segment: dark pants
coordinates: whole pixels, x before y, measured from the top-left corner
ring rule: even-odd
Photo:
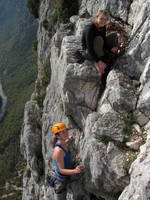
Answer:
[[[62,182],[62,181],[57,180],[56,179],[54,188],[55,192],[55,196],[54,194],[55,200],[66,200],[67,190],[67,182],[65,181]]]
[[[111,53],[111,49],[118,46],[118,38],[116,33],[113,33],[109,35],[106,38],[105,44],[106,50],[104,47],[104,41],[102,37],[101,36],[97,36],[94,41],[94,50],[97,56],[98,57],[99,57],[103,56],[105,59],[104,63],[105,62],[107,66],[105,70],[105,72],[101,78],[101,81],[104,86],[105,86],[106,82],[106,79],[109,72],[116,58],[116,55],[113,53]]]
[[[107,55],[109,60],[109,52],[111,55],[111,50],[113,47],[117,47],[118,45],[118,38],[116,33],[112,33],[110,34],[106,37],[105,46],[104,45],[104,41],[102,37],[100,36],[95,37],[93,47],[95,52],[97,56],[98,57],[100,58],[102,56],[106,57],[106,64],[107,62]]]
[[[118,38],[116,33],[112,33],[110,34],[106,37],[105,43],[105,47],[104,45],[104,41],[102,37],[100,36],[95,37],[93,45],[93,49],[94,49],[96,55],[100,58],[102,55],[105,59],[107,64],[107,56],[109,60],[109,54],[111,54],[111,50],[113,47],[117,47],[118,45]],[[88,50],[87,50],[83,53],[84,55],[84,57],[88,60],[93,61],[93,60],[89,53],[88,54]]]

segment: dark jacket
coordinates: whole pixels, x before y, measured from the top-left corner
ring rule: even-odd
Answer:
[[[92,22],[91,24],[86,26],[83,32],[82,39],[82,46],[83,50],[88,50],[88,53],[92,59],[93,60],[96,62],[101,61],[99,60],[104,61],[105,61],[105,56],[98,57],[95,52],[94,49],[93,45],[95,37],[97,36],[101,36],[104,40],[104,45],[105,47],[106,35],[106,27],[101,27],[103,28],[97,29],[96,27]]]

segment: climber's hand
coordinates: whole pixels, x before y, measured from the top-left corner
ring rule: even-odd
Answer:
[[[118,47],[113,47],[111,50],[111,52],[116,53],[118,52]]]
[[[71,141],[76,139],[75,138],[74,136],[69,136],[69,140]]]
[[[84,171],[85,167],[84,165],[79,165],[80,170],[83,171]]]
[[[80,171],[80,173],[84,171],[85,167],[83,165],[79,165],[75,168]]]

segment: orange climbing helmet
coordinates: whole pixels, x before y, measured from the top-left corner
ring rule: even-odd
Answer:
[[[57,123],[53,125],[52,128],[52,133],[55,135],[60,132],[67,129],[67,126],[63,123]]]

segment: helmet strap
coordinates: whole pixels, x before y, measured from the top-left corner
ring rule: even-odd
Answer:
[[[57,139],[64,141],[66,140],[62,138],[60,134],[61,133],[57,133],[57,137],[58,136],[60,137]]]

